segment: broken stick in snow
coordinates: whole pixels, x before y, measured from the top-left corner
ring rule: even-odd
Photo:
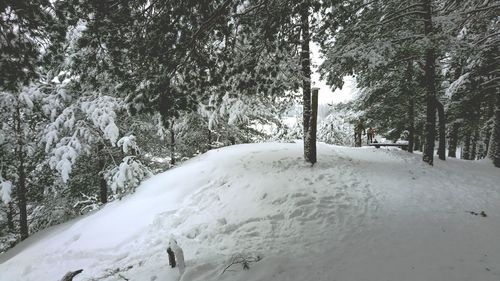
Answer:
[[[61,280],[62,281],[72,281],[74,277],[84,271],[82,270],[84,269],[80,269],[72,272],[71,271],[65,274]]]
[[[174,253],[171,248],[172,247],[168,247],[167,250],[168,255],[169,259],[169,264],[172,268],[176,267],[176,262]]]

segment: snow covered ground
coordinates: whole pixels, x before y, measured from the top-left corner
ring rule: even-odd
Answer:
[[[191,160],[179,167],[154,177],[142,184],[135,194],[109,204],[99,211],[38,233],[0,257],[0,281],[58,280],[68,271],[83,268],[83,272],[73,280],[192,280],[263,281],[274,280],[375,281],[379,280],[406,281],[436,280],[445,281],[500,281],[500,171],[486,161],[436,160],[433,168],[422,162],[420,156],[395,149],[351,148],[320,144],[318,148],[318,163],[312,167],[303,161],[301,144],[269,144],[240,145],[214,150]],[[168,267],[166,248],[172,234],[183,249],[187,267],[181,279],[178,271]],[[241,264],[232,265],[222,274],[236,256],[261,259],[249,264],[250,270],[243,270]]]

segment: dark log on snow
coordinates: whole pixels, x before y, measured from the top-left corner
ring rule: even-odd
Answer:
[[[168,247],[167,250],[168,255],[169,259],[169,264],[172,268],[176,267],[176,262],[175,255],[174,253],[170,247]]]
[[[82,270],[84,269],[78,269],[80,270],[72,271],[71,273],[71,271],[65,274],[61,280],[62,281],[72,281],[74,277],[84,271]]]

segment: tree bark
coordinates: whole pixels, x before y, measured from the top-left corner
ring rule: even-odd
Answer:
[[[9,232],[14,233],[15,231],[13,215],[14,214],[14,210],[12,202],[9,202],[8,204],[7,217],[7,221]]]
[[[98,145],[98,166],[100,178],[100,184],[99,182],[100,190],[100,202],[104,204],[107,203],[108,194],[107,185],[104,172],[105,168],[104,146],[101,142],[100,142]]]
[[[175,165],[176,164],[175,157],[175,138],[174,125],[174,121],[173,119],[169,122],[170,124],[169,128],[170,127],[169,131],[170,135],[170,146],[171,158],[170,163],[171,165]]]
[[[421,151],[421,147],[420,147],[421,145],[420,140],[420,136],[418,135],[417,134],[414,138],[415,143],[414,146],[414,150],[419,151]]]
[[[470,160],[471,139],[471,133],[470,129],[468,129],[464,138],[464,144],[461,156],[461,159]]]
[[[302,80],[303,104],[303,127],[304,149],[304,157],[306,161],[311,162],[311,143],[312,141],[310,137],[311,105],[311,84],[310,53],[309,44],[310,40],[309,25],[309,1],[305,1],[301,4],[300,11],[302,38],[301,45],[301,58]]]
[[[436,98],[436,106],[438,114],[439,120],[439,142],[438,151],[439,159],[444,160],[446,159],[446,128],[445,126],[446,122],[444,108],[443,104],[438,100]]]
[[[495,110],[494,129],[494,157],[493,162],[495,166],[500,168],[500,93],[496,92],[496,105]]]
[[[476,160],[477,158],[477,145],[479,137],[479,133],[477,127],[474,130],[473,139],[472,137],[471,143],[470,160]]]
[[[316,138],[317,132],[317,123],[318,101],[318,88],[313,88],[312,91],[312,99],[311,110],[312,108],[311,114],[310,125],[309,136],[308,138],[310,143],[308,144],[310,151],[309,149],[309,154],[308,161],[313,164],[317,162]]]
[[[21,240],[25,240],[29,235],[27,216],[27,210],[26,203],[27,205],[26,194],[26,180],[25,165],[24,152],[23,131],[21,125],[21,115],[19,105],[16,109],[16,114],[15,118],[16,126],[17,141],[16,152],[17,160],[19,161],[17,169],[18,175],[17,193],[19,213],[20,217],[20,232]]]
[[[456,158],[456,153],[458,141],[458,130],[459,126],[458,123],[453,123],[450,134],[449,145],[448,157]]]
[[[431,44],[425,51],[425,65],[424,69],[425,73],[426,103],[426,107],[425,140],[425,150],[423,154],[423,161],[433,166],[434,145],[436,133],[435,130],[436,117],[435,102],[436,95],[435,84],[435,59],[434,48]],[[425,36],[429,39],[433,32],[432,19],[431,0],[423,0],[422,4],[424,12],[424,30]]]
[[[413,63],[410,59],[410,61],[408,61],[407,70],[406,81],[407,93],[409,97],[409,122],[408,129],[409,127],[408,146],[408,152],[413,153],[414,147],[415,124],[415,93],[413,90],[411,82],[412,82],[413,76]]]
[[[208,129],[208,134],[207,147],[206,151],[209,151],[211,148],[212,138],[212,134],[210,129]]]

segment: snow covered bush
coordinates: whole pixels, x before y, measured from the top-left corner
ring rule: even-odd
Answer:
[[[354,127],[353,122],[357,119],[355,113],[347,108],[343,108],[343,105],[339,105],[330,109],[330,113],[318,124],[317,136],[319,141],[331,144],[346,146],[352,146],[354,143]]]
[[[148,167],[144,165],[134,156],[126,156],[118,167],[116,167],[109,171],[106,176],[109,185],[112,191],[120,197],[128,193],[135,191],[135,188],[138,187],[141,182],[151,176],[152,176],[152,173]]]
[[[353,135],[354,133],[354,126],[348,122],[345,118],[334,113],[329,115],[319,124],[318,129],[318,141],[324,142],[330,144],[340,145],[345,146],[352,146],[354,139]]]

